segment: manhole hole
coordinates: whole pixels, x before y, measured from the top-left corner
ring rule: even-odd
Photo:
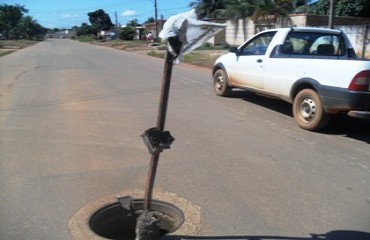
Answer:
[[[123,191],[117,194],[106,196],[88,203],[71,216],[68,222],[68,228],[71,234],[73,240],[103,240],[108,238],[100,235],[100,233],[104,235],[108,233],[113,235],[114,231],[112,227],[106,228],[106,226],[112,226],[109,222],[113,222],[113,227],[117,223],[123,222],[119,219],[121,207],[119,200],[120,196],[131,196],[135,199],[142,199],[144,191],[137,189]],[[180,219],[182,215],[184,218],[184,222],[179,221],[179,229],[177,229],[177,223],[169,229],[167,227],[163,227],[163,234],[167,235],[171,235],[181,236],[185,235],[189,236],[201,234],[201,224],[200,207],[183,198],[168,192],[162,192],[157,190],[154,195],[155,202],[157,203],[165,202],[166,204],[169,216],[180,214],[179,216],[173,218]],[[128,228],[127,232],[134,232],[134,228],[133,224],[136,224],[136,220],[137,214],[130,216],[136,218],[127,221],[132,225],[129,227],[121,226],[125,224],[120,224],[120,227]],[[142,209],[143,203],[139,201],[136,203],[134,208]],[[116,216],[116,218],[108,217],[113,212]],[[175,213],[172,212],[171,206],[175,206]],[[176,208],[181,209],[180,213],[177,212]],[[90,225],[93,225],[94,230],[91,229]],[[161,212],[162,210],[155,209],[156,211]],[[130,238],[122,238],[126,240]]]
[[[135,240],[135,231],[136,221],[143,209],[144,205],[144,199],[134,199],[132,203],[133,207],[131,210],[122,207],[120,202],[113,203],[103,207],[92,214],[89,220],[89,225],[90,229],[100,236],[105,238],[119,240]],[[161,236],[175,231],[180,228],[184,221],[184,215],[182,211],[174,205],[163,201],[153,200],[152,203],[151,210],[159,221],[161,230],[160,233]]]

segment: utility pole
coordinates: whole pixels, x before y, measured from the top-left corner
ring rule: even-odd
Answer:
[[[118,22],[117,12],[115,12],[115,16],[116,30],[116,37],[118,40],[119,36],[119,32],[120,34]]]
[[[158,15],[157,4],[157,0],[154,0],[155,16],[155,31],[156,29],[155,36],[155,41],[158,41]]]
[[[329,19],[328,27],[332,29],[334,28],[334,24],[335,12],[335,1],[337,0],[330,0]]]

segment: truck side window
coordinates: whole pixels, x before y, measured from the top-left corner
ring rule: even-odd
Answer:
[[[343,56],[346,52],[344,39],[341,35],[337,35],[324,33],[290,32],[287,37],[281,48],[283,54],[305,55],[328,56]]]
[[[261,34],[257,36],[253,39],[250,41],[248,41],[245,45],[244,44],[240,50],[240,55],[264,55],[266,52],[267,48],[269,45],[276,32],[266,32],[268,33]]]
[[[284,42],[282,48],[282,53],[285,54],[304,54],[305,50],[306,45],[307,47],[308,42],[304,39],[297,38],[292,36],[292,37],[287,38]]]
[[[341,36],[327,35],[325,36],[321,36],[314,41],[310,49],[311,54],[315,54],[323,56],[339,56],[344,54],[345,52],[344,42]]]

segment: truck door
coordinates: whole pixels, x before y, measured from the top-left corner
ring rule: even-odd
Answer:
[[[264,70],[265,61],[267,48],[276,32],[277,31],[271,31],[260,34],[256,36],[246,43],[239,48],[234,61],[230,64],[229,69],[229,79],[230,83],[237,86],[241,86],[250,88],[261,89],[263,88]]]

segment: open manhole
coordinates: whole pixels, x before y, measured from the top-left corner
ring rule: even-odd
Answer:
[[[89,226],[92,231],[98,235],[107,239],[124,240],[135,240],[135,233],[136,221],[144,209],[144,199],[133,199],[131,209],[128,209],[122,206],[120,202],[116,202],[105,206],[99,209],[93,213],[89,220]],[[174,232],[181,227],[184,222],[184,214],[179,208],[172,204],[162,201],[152,199],[151,210],[159,221],[160,225],[160,235],[162,236],[168,233]]]

